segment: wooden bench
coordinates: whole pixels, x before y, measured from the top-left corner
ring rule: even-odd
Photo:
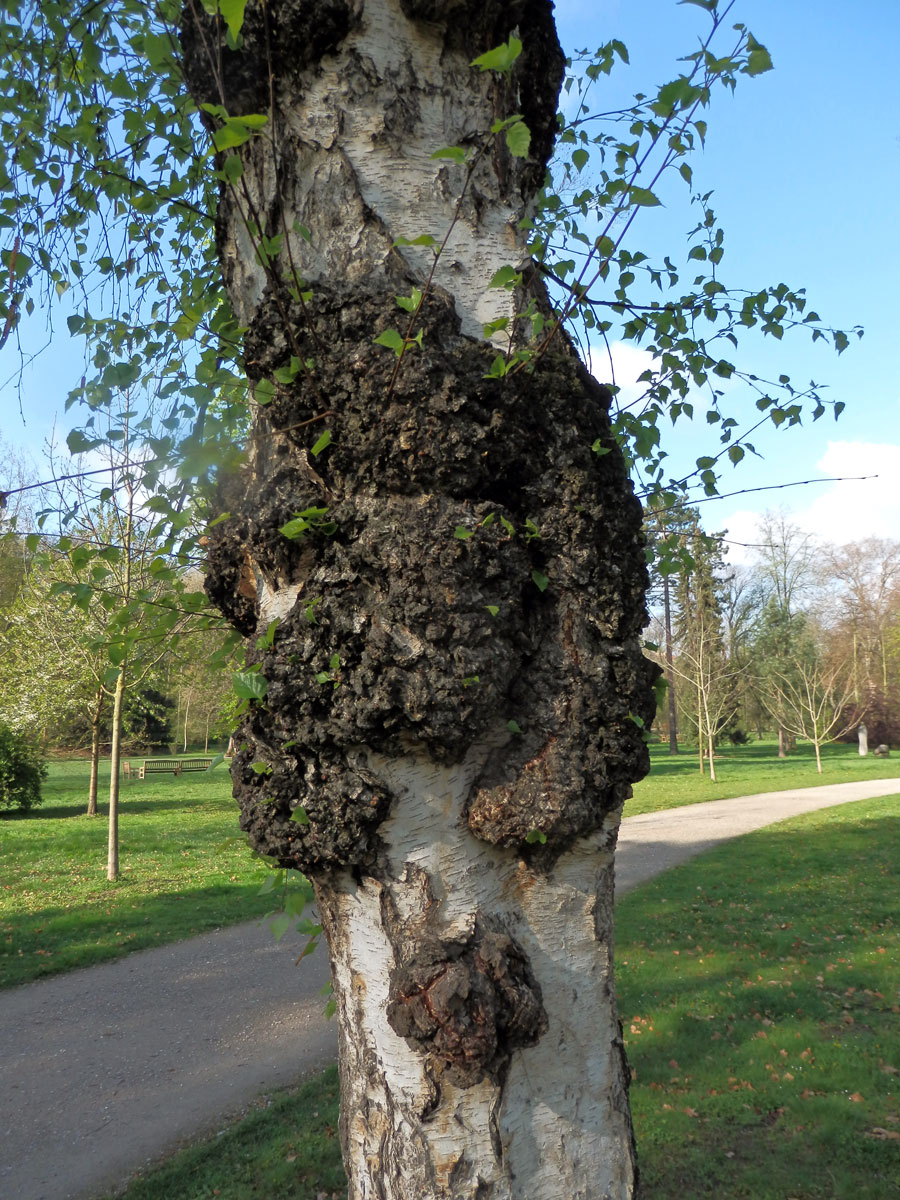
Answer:
[[[126,779],[136,778],[143,779],[149,774],[156,773],[171,773],[177,777],[185,772],[200,771],[205,771],[212,765],[213,757],[204,757],[177,759],[171,758],[147,759],[141,765],[133,768],[129,762],[123,763],[123,774]]]

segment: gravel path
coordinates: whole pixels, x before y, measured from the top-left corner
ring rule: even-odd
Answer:
[[[336,1053],[336,1027],[324,1019],[321,991],[329,976],[324,952],[293,965],[304,941],[275,943],[266,926],[253,922],[0,993],[0,1200],[83,1200],[117,1187],[128,1175],[173,1150],[182,1141],[217,1130],[264,1089],[288,1084],[333,1060]],[[844,784],[710,802],[626,819],[622,826],[617,857],[617,889],[620,894],[727,839],[795,815],[846,802],[900,793],[900,778]]]

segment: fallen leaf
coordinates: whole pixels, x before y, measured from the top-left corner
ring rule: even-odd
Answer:
[[[863,1096],[858,1092],[854,1092],[849,1098],[851,1102],[859,1103],[863,1101]]]
[[[874,1127],[870,1132],[866,1132],[864,1136],[881,1140],[900,1140],[900,1131],[891,1131],[887,1130],[882,1127]]]

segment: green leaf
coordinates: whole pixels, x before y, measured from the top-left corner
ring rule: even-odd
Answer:
[[[330,430],[325,430],[317,440],[310,451],[311,455],[316,459],[332,442],[332,435]]]
[[[304,807],[299,805],[292,811],[290,819],[301,825],[306,826],[310,824],[308,815]]]
[[[449,159],[461,165],[465,164],[469,155],[466,149],[460,146],[445,147],[433,152],[430,157],[433,159]]]
[[[272,774],[272,769],[270,765],[262,760],[258,760],[251,763],[250,765],[253,772],[258,775],[264,775],[266,776]]]
[[[267,693],[268,681],[258,671],[235,671],[233,675],[233,689],[238,698],[250,700],[262,700]]]
[[[395,299],[399,308],[411,313],[416,312],[422,300],[422,291],[414,286],[410,296],[396,296]]]
[[[233,184],[237,182],[241,177],[243,173],[243,163],[239,156],[235,155],[231,155],[226,158],[223,164],[222,170],[227,182]]]
[[[533,570],[531,576],[532,580],[541,592],[543,592],[547,589],[549,582],[549,578],[536,570]]]
[[[503,288],[508,290],[520,284],[522,280],[521,273],[517,272],[511,265],[504,265],[495,272],[490,281],[488,286],[491,288]]]
[[[102,439],[89,439],[80,431],[76,429],[71,431],[66,438],[66,443],[70,453],[74,455],[83,453],[91,450],[102,444]]]
[[[269,923],[269,927],[272,934],[276,941],[280,941],[291,927],[293,920],[289,914],[283,912],[277,914],[270,918]]]
[[[533,844],[545,844],[547,840],[546,834],[541,831],[535,829],[530,831],[529,831],[525,838],[526,843]]]
[[[518,722],[513,719],[507,720],[507,730],[514,734],[522,735],[523,731]]]
[[[474,532],[460,525],[456,525],[454,532],[454,537],[460,540],[465,540],[474,536]]]
[[[590,156],[587,149],[580,147],[573,151],[571,160],[576,169],[580,172],[588,162]]]
[[[276,391],[275,384],[270,380],[266,379],[262,379],[253,384],[253,393],[256,403],[261,406],[269,404],[274,398]]]
[[[469,66],[478,67],[482,72],[491,70],[503,73],[508,72],[522,52],[523,46],[521,41],[515,36],[511,36],[508,42],[502,44],[472,60]]]
[[[631,185],[628,190],[629,199],[634,205],[650,207],[660,206],[661,202],[651,190],[639,187],[635,185]]]
[[[398,357],[402,354],[405,343],[403,338],[399,332],[395,329],[389,328],[372,340],[377,344],[381,345],[393,350]]]
[[[484,605],[486,609],[492,617],[496,617],[499,612],[499,606],[493,605]]]
[[[239,34],[244,20],[244,16],[247,0],[218,0],[218,8],[221,15],[224,20],[233,39]]]
[[[508,327],[509,321],[509,317],[501,317],[483,325],[483,335],[485,339],[490,339],[496,332],[505,331]]]
[[[437,246],[439,244],[436,238],[429,234],[423,234],[411,239],[401,236],[396,239],[393,244],[394,247],[425,246]]]
[[[268,623],[265,634],[257,638],[256,645],[258,649],[263,650],[271,647],[274,643],[274,639],[276,631],[280,623],[280,619],[276,618]]]
[[[611,451],[610,447],[604,446],[601,439],[597,438],[591,447],[592,452],[599,456],[603,456],[610,453]]]
[[[524,122],[518,121],[511,125],[506,131],[506,143],[511,154],[515,157],[526,158],[529,152],[531,139],[530,130]]]
[[[748,34],[748,45],[750,49],[745,73],[751,76],[755,76],[773,70],[773,63],[770,55],[766,47],[757,42],[752,36]]]
[[[127,644],[122,642],[112,642],[107,647],[107,654],[109,659],[112,664],[118,667],[126,660],[129,648]]]

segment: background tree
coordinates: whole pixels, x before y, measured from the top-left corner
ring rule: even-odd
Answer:
[[[853,697],[858,724],[864,715],[874,743],[896,743],[900,737],[900,721],[897,716],[897,697],[900,684],[900,657],[897,652],[900,629],[900,541],[868,538],[851,545],[825,548],[821,571],[830,595],[836,603],[833,608],[832,635],[842,641],[852,667]]]
[[[792,640],[796,632],[805,629],[805,623],[797,618],[803,604],[816,584],[817,552],[812,537],[790,522],[783,512],[767,512],[760,523],[757,548],[757,573],[766,597],[754,650],[757,663],[756,677],[790,676],[795,666],[796,657],[793,651]],[[778,757],[784,757],[793,746],[793,737],[782,722],[783,713],[777,702],[779,690],[768,686],[764,689],[770,701],[776,703],[775,711],[770,708],[770,715],[776,721],[779,743]]]
[[[806,619],[799,614],[792,618],[789,636],[785,638],[781,654],[763,678],[762,685],[772,711],[778,714],[779,727],[792,736],[805,738],[814,745],[818,773],[822,773],[821,746],[842,736],[859,723],[850,706],[853,684],[843,660],[830,660]]]
[[[704,757],[708,759],[711,779],[716,779],[714,761],[716,740],[736,713],[738,705],[737,683],[738,669],[728,659],[722,611],[722,599],[725,571],[718,541],[704,534],[696,509],[685,512],[687,522],[682,535],[687,559],[678,576],[675,592],[677,606],[675,671],[687,685],[681,692],[684,707],[697,731],[700,773],[704,773]]]

